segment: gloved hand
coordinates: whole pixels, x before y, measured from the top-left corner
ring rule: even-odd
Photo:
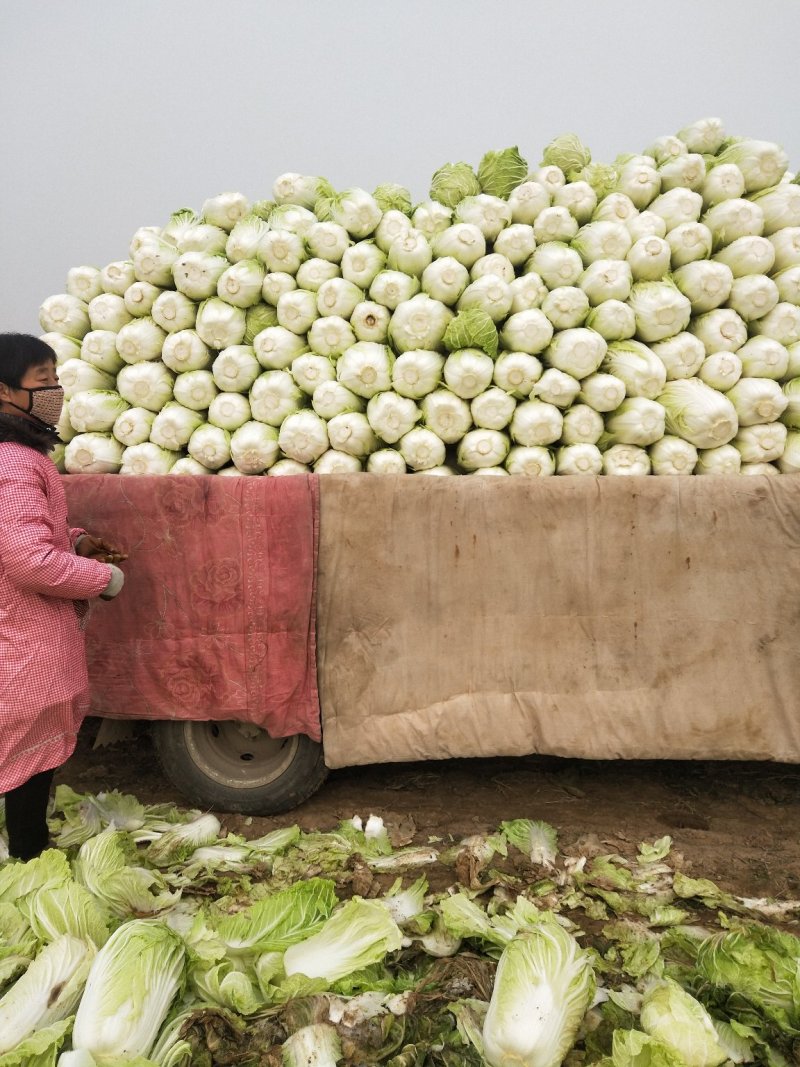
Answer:
[[[121,569],[114,564],[109,563],[108,565],[111,572],[111,576],[107,585],[104,590],[100,593],[100,599],[107,600],[111,600],[119,593],[123,586],[125,578],[124,574]]]

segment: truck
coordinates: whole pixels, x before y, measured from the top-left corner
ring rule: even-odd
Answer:
[[[271,815],[295,807],[320,787],[331,768],[379,763],[536,754],[599,759],[800,760],[800,723],[796,696],[800,665],[800,481],[797,477],[433,478],[408,475],[300,475],[280,477],[65,475],[71,522],[122,544],[129,554],[124,595],[95,609],[86,633],[93,715],[149,721],[164,774],[192,803],[224,811]]]

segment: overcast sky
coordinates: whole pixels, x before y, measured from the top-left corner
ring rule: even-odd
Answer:
[[[476,164],[485,150],[517,143],[529,162],[538,163],[542,147],[560,132],[576,131],[599,160],[642,149],[655,138],[704,115],[720,115],[731,133],[779,141],[787,148],[793,168],[800,167],[800,108],[797,103],[800,3],[793,0],[667,0],[660,4],[637,0],[393,0],[139,0],[127,4],[100,0],[0,0],[0,184],[0,230],[3,240],[0,328],[39,332],[38,307],[44,297],[63,290],[68,268],[127,258],[130,237],[139,225],[163,224],[172,210],[231,188],[256,199],[269,196],[274,177],[287,170],[326,175],[339,188],[391,180],[407,185],[418,200],[426,196],[430,175],[441,163],[463,159]]]

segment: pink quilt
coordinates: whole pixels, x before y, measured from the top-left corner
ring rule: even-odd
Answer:
[[[238,720],[256,723],[277,738],[303,733],[318,741],[321,736],[316,670],[315,615],[318,530],[318,480],[314,475],[283,478],[96,475],[64,476],[71,523],[124,548],[129,554],[124,591],[112,603],[97,602],[87,629],[87,648],[93,713],[112,718]]]

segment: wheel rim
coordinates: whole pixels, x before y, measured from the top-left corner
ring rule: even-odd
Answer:
[[[264,730],[250,723],[234,722],[187,722],[184,726],[186,746],[191,759],[206,777],[221,785],[238,789],[255,789],[269,785],[286,772],[295,757],[299,743],[299,737],[273,738]]]

